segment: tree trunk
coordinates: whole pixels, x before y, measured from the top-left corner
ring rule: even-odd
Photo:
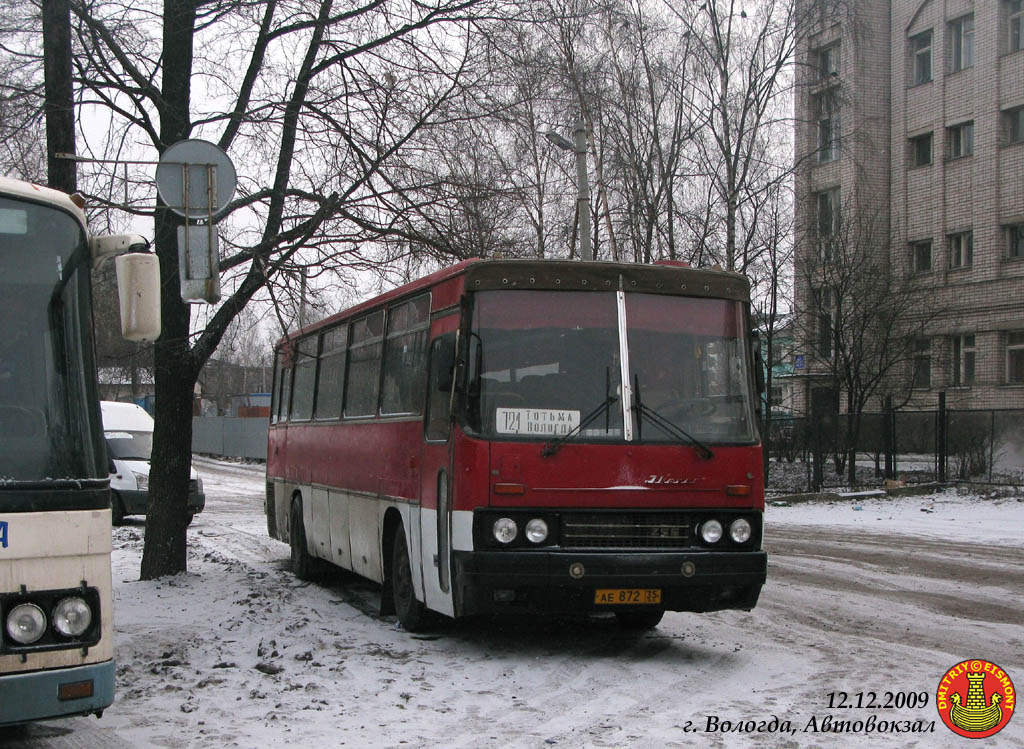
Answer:
[[[77,190],[76,163],[68,159],[56,159],[56,152],[75,153],[75,131],[73,99],[72,55],[70,21],[70,10],[67,0],[43,0],[42,11],[44,49],[44,73],[47,152],[47,180],[50,187],[69,193]]]
[[[189,346],[190,307],[181,300],[176,229],[182,221],[164,207],[158,207],[155,221],[155,244],[160,263],[162,334],[154,346],[155,427],[151,466],[145,542],[140,578],[146,580],[187,571],[186,542],[188,485],[191,465],[192,395],[198,373]],[[188,136],[190,129],[189,119],[193,29],[195,18],[194,0],[166,0],[164,8],[164,30],[163,49],[173,52],[164,56],[160,137],[164,148]]]

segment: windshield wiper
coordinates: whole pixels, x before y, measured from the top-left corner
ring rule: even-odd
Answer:
[[[563,444],[574,439],[580,435],[584,429],[601,415],[607,414],[605,432],[610,431],[610,407],[619,399],[611,394],[610,369],[606,366],[606,396],[603,402],[592,411],[574,428],[564,435],[546,443],[541,454],[543,458],[556,454]]]
[[[614,396],[608,396],[602,403],[589,414],[573,429],[560,437],[546,443],[541,453],[544,458],[553,455],[560,449],[563,444],[576,438],[582,433],[582,430],[604,413],[609,412],[610,407],[619,400]]]
[[[638,376],[634,374],[634,391],[635,401],[633,408],[637,415],[637,439],[642,439],[642,422],[644,415],[654,424],[670,435],[693,445],[706,460],[711,458],[715,455],[708,447],[670,420],[662,416],[653,409],[643,404],[641,397]]]

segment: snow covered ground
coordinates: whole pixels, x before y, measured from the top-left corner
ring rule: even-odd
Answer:
[[[82,745],[262,747],[301,743],[310,746],[593,747],[757,746],[787,748],[833,746],[943,747],[969,744],[944,728],[934,707],[935,691],[943,671],[966,658],[985,658],[1002,666],[1023,687],[1024,502],[955,494],[768,508],[769,581],[753,613],[668,614],[656,630],[638,635],[620,632],[611,619],[487,620],[450,623],[427,635],[411,635],[376,613],[380,595],[373,585],[340,575],[319,585],[300,582],[288,571],[288,548],[266,537],[262,467],[198,459],[208,496],[207,509],[189,529],[189,574],[154,582],[137,581],[145,525],[140,521],[114,531],[117,702],[102,718],[59,721],[30,729],[29,745],[44,745],[73,727]],[[935,721],[935,734],[839,734],[804,731],[812,717],[820,724],[826,714],[836,720]],[[829,694],[921,692],[929,703],[916,709],[829,709]],[[997,736],[976,744],[999,747],[1024,746],[1024,718],[1018,716]],[[790,722],[793,732],[708,731],[709,722],[766,726],[774,718]]]

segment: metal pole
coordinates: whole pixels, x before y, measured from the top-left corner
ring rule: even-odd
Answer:
[[[937,448],[938,458],[937,463],[939,483],[945,483],[947,479],[947,465],[948,447],[947,443],[948,415],[946,400],[946,391],[941,391],[938,395],[938,421]]]
[[[593,260],[593,254],[591,242],[591,229],[589,209],[589,180],[586,160],[587,154],[586,124],[582,117],[577,121],[574,133],[574,148],[576,160],[578,195],[577,207],[580,231],[580,258],[585,261]]]

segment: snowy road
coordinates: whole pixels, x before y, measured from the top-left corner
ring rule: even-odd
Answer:
[[[300,583],[287,570],[288,547],[266,537],[262,468],[197,459],[206,486],[208,506],[190,530],[190,573],[169,580],[137,582],[143,523],[115,530],[114,568],[118,673],[118,700],[101,720],[58,721],[44,726],[51,733],[71,726],[86,730],[62,738],[115,737],[134,746],[277,746],[300,741],[313,745],[498,747],[843,746],[941,747],[967,743],[944,728],[933,705],[940,675],[965,658],[984,658],[999,664],[1024,686],[1022,607],[1024,552],[1015,536],[1024,525],[1024,502],[947,495],[838,506],[769,507],[768,515],[769,580],[756,611],[667,615],[657,630],[640,635],[623,634],[608,620],[485,620],[449,624],[426,636],[412,636],[375,614],[378,594],[373,586],[343,576],[319,585]],[[935,722],[935,733],[837,734],[805,730],[813,718],[820,727],[825,716],[850,721]],[[830,693],[912,692],[928,699],[927,707],[829,710]],[[1024,719],[1017,717],[998,736],[977,743],[997,747],[1024,746]],[[756,733],[706,730],[722,723],[767,726],[774,716],[794,730]],[[88,741],[29,745],[91,746]]]

